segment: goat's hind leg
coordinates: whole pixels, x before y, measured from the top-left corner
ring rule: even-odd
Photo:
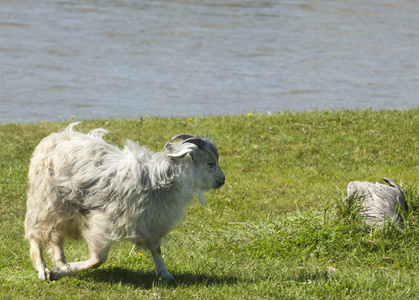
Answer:
[[[32,239],[29,239],[30,245],[30,256],[33,263],[33,265],[35,269],[38,274],[39,279],[43,280],[48,279],[49,279],[50,273],[46,266],[43,256],[42,249],[42,243],[38,240],[34,238],[30,238]]]
[[[50,256],[55,268],[61,268],[65,266],[66,264],[65,257],[63,249],[63,244],[64,244],[62,239],[60,239],[56,242],[50,242],[50,250],[49,252]]]
[[[58,259],[58,265],[51,269],[49,279],[52,280],[57,280],[69,275],[74,275],[88,269],[93,268],[97,268],[107,260],[109,250],[113,240],[108,239],[105,234],[101,231],[100,224],[93,224],[90,229],[82,233],[82,235],[88,244],[90,252],[90,257],[88,260],[79,262],[66,263],[62,259],[63,264],[62,265]]]

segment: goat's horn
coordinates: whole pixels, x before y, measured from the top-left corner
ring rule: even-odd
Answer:
[[[199,147],[203,146],[205,144],[205,140],[201,139],[203,138],[197,137],[190,137],[192,138],[185,139],[182,143],[182,144],[187,143],[191,143],[197,145]]]
[[[196,137],[188,134],[178,134],[174,136],[173,136],[171,140],[173,141],[174,140],[179,138],[180,139],[185,140],[190,138],[194,138]]]

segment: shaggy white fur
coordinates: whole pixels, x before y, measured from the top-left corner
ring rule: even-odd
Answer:
[[[136,245],[149,249],[154,259],[157,277],[167,280],[173,280],[162,258],[160,251],[161,238],[170,231],[182,215],[197,191],[203,204],[203,191],[221,187],[225,181],[225,177],[218,163],[218,151],[212,140],[184,134],[172,137],[183,139],[182,143],[166,143],[164,151],[153,153],[129,140],[123,150],[105,142],[101,137],[107,132],[102,129],[97,129],[85,134],[72,130],[77,123],[73,123],[60,133],[54,133],[42,140],[33,153],[29,170],[29,186],[25,224],[26,238],[30,243],[30,255],[40,279],[54,280],[99,266],[107,260],[109,249],[113,241],[125,238],[132,240]],[[82,262],[66,263],[63,248],[65,237],[75,237],[82,236],[88,244],[92,258]],[[46,267],[42,253],[43,246],[49,246],[54,267],[50,272]]]

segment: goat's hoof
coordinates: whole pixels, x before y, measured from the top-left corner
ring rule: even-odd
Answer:
[[[51,272],[49,278],[47,278],[51,281],[55,281],[59,279],[59,278],[56,273]]]
[[[159,281],[164,282],[171,285],[176,285],[176,282],[173,276],[168,272],[163,272],[165,273],[161,273],[157,276]]]
[[[42,270],[43,271],[38,272],[38,277],[40,280],[44,280],[48,279],[49,280],[50,275],[50,271],[46,268]]]
[[[51,281],[55,281],[60,279],[64,277],[65,275],[61,269],[55,267],[49,272],[49,277],[47,278]]]

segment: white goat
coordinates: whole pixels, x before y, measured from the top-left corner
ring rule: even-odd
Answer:
[[[106,131],[102,129],[96,129],[87,134],[73,131],[74,122],[62,133],[54,133],[42,140],[33,153],[29,170],[29,183],[25,229],[25,237],[30,243],[30,255],[40,279],[57,280],[65,276],[75,274],[87,269],[98,267],[107,260],[109,250],[113,241],[127,238],[139,246],[150,250],[155,263],[156,275],[163,280],[174,281],[162,258],[160,247],[161,240],[173,227],[182,215],[186,207],[192,200],[195,192],[199,192],[199,201],[203,203],[203,191],[219,188],[225,183],[225,177],[218,163],[219,156],[215,144],[209,139],[184,134],[176,135],[172,139],[182,139],[183,143],[166,143],[164,151],[153,153],[129,140],[123,150],[104,142],[102,136]],[[63,248],[64,239],[69,236],[74,237],[81,236],[86,240],[91,254],[90,259],[80,262],[66,263]],[[50,246],[50,253],[54,268],[49,271],[46,267],[42,252],[43,246]]]

